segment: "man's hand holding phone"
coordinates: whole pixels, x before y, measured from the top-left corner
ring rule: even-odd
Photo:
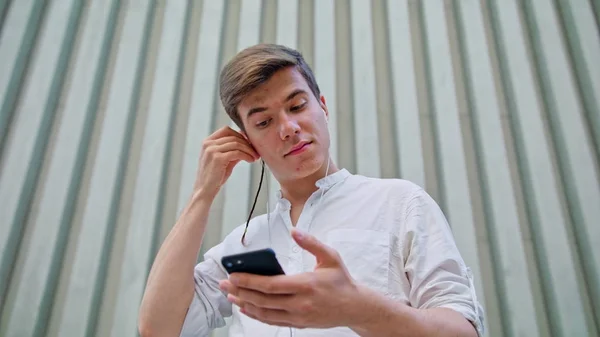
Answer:
[[[194,187],[194,193],[199,193],[209,198],[214,198],[230,176],[234,167],[242,160],[252,163],[259,159],[259,155],[248,141],[243,135],[229,127],[226,126],[212,133],[203,143],[196,180]]]
[[[220,286],[222,290],[228,293],[228,300],[240,307],[242,313],[250,317],[271,325],[301,328],[327,328],[339,326],[348,326],[357,322],[360,316],[359,297],[362,296],[360,288],[353,280],[339,255],[336,251],[320,242],[312,236],[293,230],[293,239],[304,249],[313,254],[318,261],[314,271],[295,275],[285,275],[267,276],[245,273],[233,273],[228,280],[221,281]]]

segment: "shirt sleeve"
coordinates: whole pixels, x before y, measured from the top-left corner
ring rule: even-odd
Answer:
[[[195,284],[193,297],[187,313],[180,333],[180,337],[201,337],[208,336],[212,330],[225,326],[225,322],[224,318],[232,315],[232,305],[226,298],[226,294],[219,289],[219,281],[227,278],[227,274],[220,266],[220,259],[223,242],[209,250],[204,256],[204,260],[195,266],[194,271],[194,278]]]
[[[483,336],[484,326],[484,315],[482,306],[478,302],[470,270],[465,264],[455,243],[451,230],[445,217],[438,205],[425,191],[419,189],[407,204],[406,217],[406,235],[404,235],[405,270],[411,286],[409,296],[410,305],[417,308],[427,308],[442,307],[452,309],[460,313],[474,325],[479,336]]]

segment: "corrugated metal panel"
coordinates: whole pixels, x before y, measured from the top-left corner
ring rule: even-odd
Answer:
[[[330,107],[334,159],[352,172],[374,176],[407,178],[425,187],[446,212],[463,255],[473,269],[479,296],[485,304],[488,336],[597,336],[600,329],[600,67],[600,4],[592,0],[500,1],[237,0],[185,1],[54,0],[2,0],[0,4],[0,336],[135,336],[137,308],[152,259],[190,194],[202,140],[221,125],[231,124],[218,101],[217,80],[220,67],[240,49],[259,42],[276,42],[299,48],[313,68]],[[241,164],[215,202],[202,252],[220,241],[232,228],[243,222],[259,177],[259,167]],[[257,213],[264,212],[267,194],[261,193]],[[271,194],[278,186],[271,176]]]

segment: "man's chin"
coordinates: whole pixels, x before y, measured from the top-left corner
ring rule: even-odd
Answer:
[[[320,161],[313,157],[312,160],[305,160],[298,164],[291,166],[289,170],[287,175],[289,178],[289,180],[300,180],[309,177],[313,175],[318,174],[318,172],[322,170],[324,164],[327,164]]]

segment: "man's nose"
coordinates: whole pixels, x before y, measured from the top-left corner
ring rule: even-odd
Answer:
[[[300,128],[297,122],[294,118],[290,118],[289,116],[284,116],[281,120],[280,127],[279,125],[280,131],[280,136],[282,140],[284,140],[292,136],[300,131]]]

